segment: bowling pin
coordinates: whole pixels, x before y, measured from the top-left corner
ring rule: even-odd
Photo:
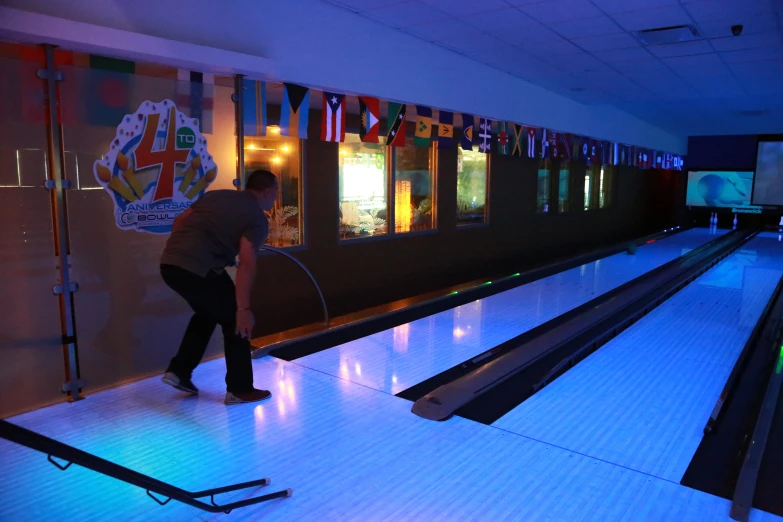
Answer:
[[[545,203],[543,211],[546,213],[547,211],[548,213],[549,206],[550,205],[546,204]]]
[[[735,212],[734,216],[733,225],[736,227],[738,223],[738,216]]]
[[[783,217],[782,215],[779,223],[780,228],[781,227],[783,227]]]

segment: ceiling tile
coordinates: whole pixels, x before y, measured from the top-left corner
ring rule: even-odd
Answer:
[[[567,21],[601,16],[601,11],[594,6],[589,0],[547,0],[549,1],[533,4],[520,6],[519,9],[533,18],[543,23],[548,24]]]
[[[556,36],[556,38],[549,38],[545,44],[537,45],[529,45],[524,48],[530,55],[541,57],[546,56],[551,57],[559,55],[581,53],[580,49],[572,43],[562,37]],[[537,40],[528,40],[534,42]]]
[[[346,7],[354,11],[359,12],[384,6],[389,5],[395,5],[399,4],[399,1],[389,0],[327,0],[328,2]]]
[[[632,12],[613,15],[612,18],[626,30],[633,31],[674,26],[693,23],[687,12],[680,6],[676,5],[652,9],[640,10]]]
[[[742,35],[738,37],[733,36],[709,40],[717,51],[723,52],[768,47],[776,47],[783,50],[783,39],[780,34],[772,33],[763,33],[759,34]]]
[[[755,96],[780,95],[781,89],[780,84],[765,82],[754,82],[745,84],[744,87],[748,94]],[[778,120],[778,126],[780,126],[780,121],[783,121],[783,120]]]
[[[716,82],[711,79],[699,80],[691,80],[691,84],[699,93],[702,97],[707,99],[716,98],[729,98],[744,97],[746,93],[742,86],[732,77],[724,78],[719,82]]]
[[[524,54],[522,50],[516,48],[505,42],[498,41],[497,45],[493,44],[492,46],[475,49],[468,49],[463,53],[470,57],[494,66],[519,60],[519,54]]]
[[[779,31],[775,17],[744,15],[732,18],[699,23],[699,29],[702,36],[706,38],[734,37],[731,31],[731,25],[740,24],[744,27],[742,34],[743,36],[757,33],[775,32]]]
[[[439,44],[469,56],[473,56],[477,53],[482,53],[482,57],[486,55],[486,51],[508,48],[509,44],[495,38],[490,35],[481,33],[476,30],[475,37],[467,39],[462,37],[450,37],[436,41]]]
[[[459,35],[471,35],[476,32],[475,28],[461,21],[454,19],[449,19],[445,20],[407,27],[406,26],[405,31],[430,41],[434,41]]]
[[[562,37],[541,24],[536,23],[536,25],[524,28],[522,31],[505,31],[494,33],[499,39],[508,42],[529,52],[536,55],[543,54],[547,49],[551,48],[551,53],[558,54],[557,49],[569,49],[573,47],[573,51],[568,52],[577,52],[578,48],[568,45],[564,45],[569,43]]]
[[[641,58],[630,61],[619,62],[611,64],[614,69],[627,74],[654,75],[661,74],[661,71],[667,72],[671,72],[671,69],[659,59],[651,56],[645,58]]]
[[[783,60],[779,59],[774,60],[758,61],[752,62],[734,63],[729,65],[729,69],[740,79],[747,78],[775,80],[783,84]],[[780,92],[783,92],[783,85],[780,86]],[[780,99],[783,100],[783,95]]]
[[[755,61],[776,59],[783,58],[783,50],[779,48],[768,47],[766,48],[751,49],[720,53],[720,56],[725,63],[732,63],[751,62]]]
[[[759,15],[764,16],[776,16],[772,10],[771,3],[766,0],[701,0],[686,4],[685,8],[697,23],[706,22],[716,20]]]
[[[546,62],[568,71],[574,74],[581,73],[585,71],[611,71],[611,68],[590,54],[580,51],[575,53],[563,55],[543,55],[541,58]]]
[[[713,69],[719,68],[724,65],[717,54],[711,54],[665,58],[661,60],[675,70],[678,71],[682,69],[698,69],[703,70],[712,68]]]
[[[632,61],[647,61],[653,59],[653,57],[647,49],[643,47],[631,47],[629,48],[610,50],[597,52],[596,56],[603,61],[611,64],[615,64]]]
[[[505,0],[507,4],[514,6],[519,6],[540,3],[547,0]]]
[[[710,44],[706,41],[702,40],[696,41],[672,44],[649,46],[647,49],[653,54],[661,58],[665,57],[686,56],[712,53],[714,52]]]
[[[572,42],[586,51],[602,51],[632,47],[636,47],[640,44],[634,37],[626,33],[610,34],[612,35],[589,37],[585,38],[573,39]]]
[[[517,9],[509,7],[509,8],[473,14],[467,16],[459,15],[457,17],[472,26],[489,32],[501,30],[523,28],[531,26],[539,25],[539,23]]]
[[[471,14],[496,10],[502,9],[508,7],[508,4],[502,0],[419,0],[423,3],[447,13],[455,17],[462,17]]]
[[[425,23],[438,22],[451,18],[448,14],[418,2],[406,2],[388,6],[381,7],[365,11],[362,14],[368,17],[393,27],[408,27]]]
[[[569,39],[603,35],[621,32],[623,31],[616,23],[606,16],[602,16],[555,23],[548,26],[562,36]]]
[[[657,8],[670,6],[678,4],[678,0],[592,0],[594,4],[607,14],[615,14],[641,10]]]

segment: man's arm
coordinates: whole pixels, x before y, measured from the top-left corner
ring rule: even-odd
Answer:
[[[239,261],[239,265],[236,277],[237,330],[238,334],[243,337],[249,338],[252,333],[254,322],[253,314],[250,310],[250,299],[256,271],[256,251],[252,242],[243,236],[240,241]]]

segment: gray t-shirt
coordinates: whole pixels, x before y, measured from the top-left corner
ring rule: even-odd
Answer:
[[[205,278],[211,270],[218,272],[228,266],[233,266],[239,251],[241,237],[246,237],[257,248],[265,242],[268,232],[268,222],[265,214],[258,204],[253,194],[247,191],[216,190],[208,192],[199,200],[190,207],[188,214],[179,217],[169,237],[160,261],[162,265],[175,265]]]

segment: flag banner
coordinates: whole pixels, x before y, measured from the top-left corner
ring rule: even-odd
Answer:
[[[346,108],[346,99],[344,94],[331,93],[324,90],[322,100],[321,140],[328,142],[343,142],[345,138]]]
[[[294,84],[284,83],[284,90],[283,99],[281,107],[280,126],[280,134],[284,136],[297,137],[307,140],[307,135],[309,111],[309,96],[310,92],[308,88]]]
[[[523,154],[522,149],[522,145],[524,141],[523,131],[525,126],[514,123],[513,125],[514,131],[514,143],[512,151],[512,156],[517,156],[522,157]]]
[[[528,127],[527,132],[528,158],[535,158],[536,146],[536,128]]]
[[[360,138],[362,142],[371,143],[378,143],[379,139],[380,105],[378,98],[360,96],[359,99],[361,119],[360,132]]]
[[[417,117],[414,136],[414,146],[423,147],[429,147],[431,143],[432,127],[432,108],[417,105],[416,107]]]
[[[177,104],[180,110],[186,107],[189,109],[189,116],[193,119],[198,120],[201,133],[211,134],[213,125],[214,101],[214,90],[215,78],[214,74],[178,69],[178,84],[177,89],[178,93]]]
[[[453,146],[454,129],[453,124],[453,112],[439,111],[438,134],[438,148],[451,149]]]
[[[497,132],[496,136],[497,148],[498,153],[502,155],[509,155],[511,151],[511,141],[508,133],[507,132],[507,123],[502,121],[498,121],[496,126]]]
[[[492,129],[491,120],[484,118],[480,118],[479,122],[479,150],[484,153],[490,153],[491,147]]]
[[[560,139],[562,143],[562,148],[561,157],[569,161],[572,157],[572,147],[573,139],[571,135],[566,133],[560,133]]]
[[[247,79],[243,79],[243,114],[244,134],[247,136],[265,136],[267,128],[267,119],[266,86],[265,82]]]
[[[473,140],[474,118],[473,115],[462,113],[462,129],[461,148],[465,150],[473,150],[473,145],[472,147]]]
[[[542,130],[541,147],[541,158],[546,159],[550,157],[551,153],[550,143],[548,137],[548,131],[545,129]]]
[[[406,137],[405,121],[406,117],[406,104],[401,104],[389,102],[388,105],[388,120],[387,124],[388,128],[387,140],[387,144],[393,146],[404,146]]]

